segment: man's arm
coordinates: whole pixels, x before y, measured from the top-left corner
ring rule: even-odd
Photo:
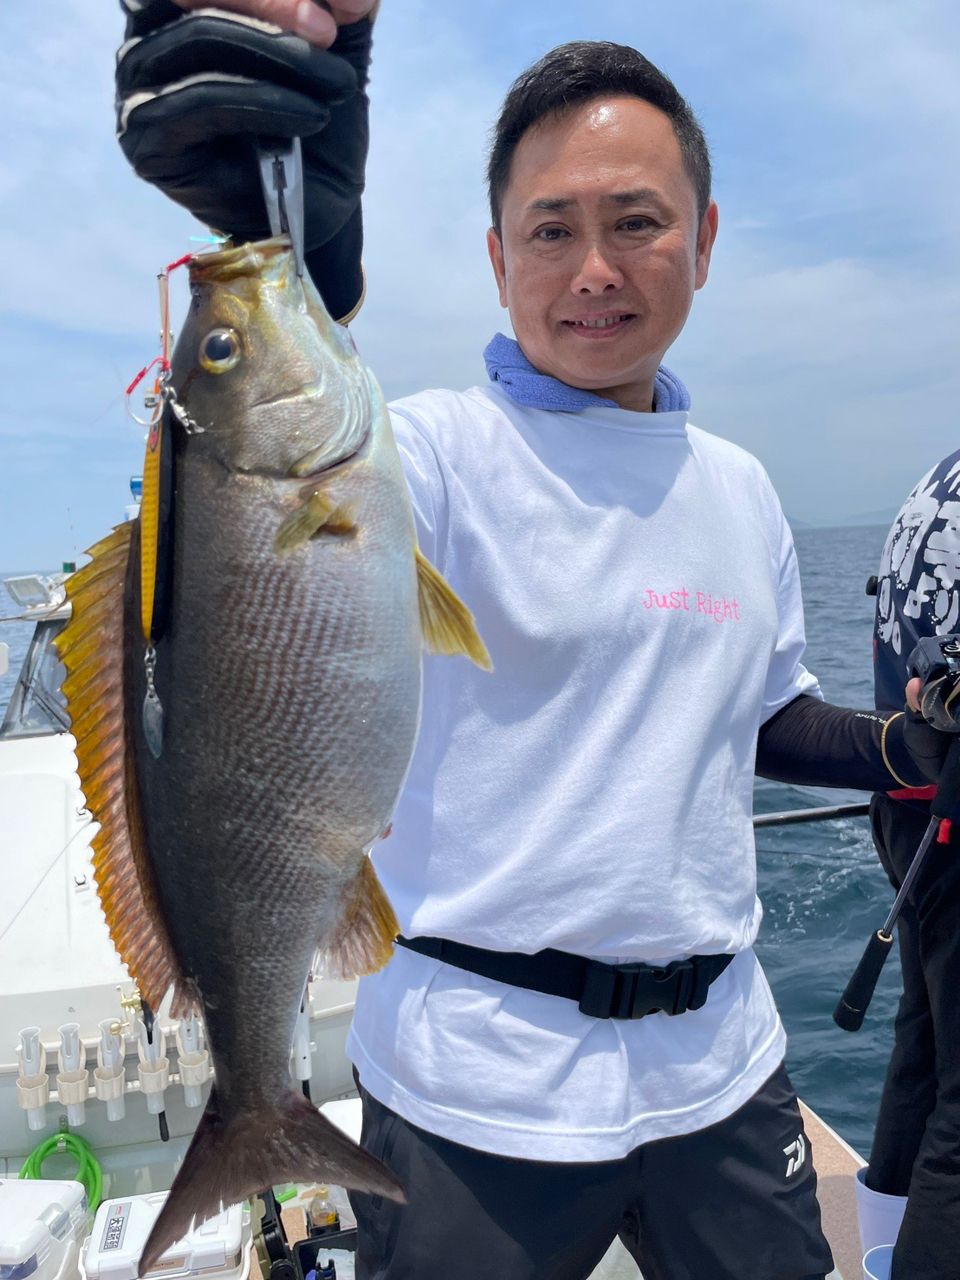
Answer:
[[[933,729],[919,714],[919,680],[909,680],[905,686],[906,710],[855,710],[829,705],[816,697],[816,682],[802,665],[805,641],[799,572],[791,531],[765,473],[761,473],[762,489],[767,491],[772,525],[771,540],[777,559],[778,634],[764,693],[763,721],[757,738],[756,771],[760,776],[793,784],[886,791],[920,788],[936,781],[952,737]]]
[[[813,697],[799,696],[780,710],[759,729],[755,772],[764,777],[786,783],[880,791],[921,787],[935,781],[951,737],[933,730],[916,711],[916,681],[908,687],[909,706],[905,712],[859,711],[833,706]]]

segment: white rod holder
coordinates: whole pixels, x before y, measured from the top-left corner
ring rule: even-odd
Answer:
[[[185,1104],[191,1108],[199,1107],[203,1100],[202,1095],[203,1087],[211,1075],[210,1055],[203,1045],[202,1029],[195,1015],[191,1014],[180,1021],[176,1035],[178,1050],[178,1066],[180,1081],[183,1087]]]
[[[309,1081],[312,1076],[312,1068],[309,1015],[309,999],[307,987],[305,988],[302,1002],[295,1026],[291,1058],[291,1068],[294,1079],[301,1081]]]
[[[49,1082],[46,1072],[46,1051],[40,1039],[40,1027],[26,1027],[19,1032],[18,1058],[18,1074],[16,1082],[17,1106],[26,1112],[29,1129],[35,1131],[45,1129],[45,1110],[49,1095]]]
[[[59,1071],[56,1077],[58,1099],[66,1108],[68,1124],[72,1127],[82,1126],[85,1121],[85,1105],[89,1089],[89,1079],[85,1064],[85,1052],[80,1039],[80,1028],[77,1022],[61,1024],[59,1029],[60,1043],[58,1054]]]
[[[98,1066],[94,1069],[94,1085],[97,1098],[106,1103],[108,1121],[120,1121],[125,1115],[125,1095],[124,1047],[122,1039],[114,1029],[117,1024],[112,1018],[99,1022],[100,1038],[97,1051]]]
[[[140,1060],[138,1070],[141,1088],[146,1098],[148,1113],[158,1115],[165,1110],[164,1092],[169,1082],[169,1061],[164,1052],[165,1046],[165,1036],[158,1021],[154,1020],[152,1042],[148,1039],[146,1026],[142,1020],[138,1020],[138,1048]]]
[[[18,1058],[21,1076],[35,1076],[46,1070],[46,1051],[40,1040],[40,1027],[28,1027],[21,1029],[19,1035]]]

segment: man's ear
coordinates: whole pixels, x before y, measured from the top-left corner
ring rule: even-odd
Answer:
[[[695,283],[695,288],[700,289],[705,283],[707,279],[712,250],[717,235],[718,225],[718,208],[715,201],[711,201],[702,218],[698,232]]]
[[[506,288],[506,272],[502,240],[500,235],[495,228],[491,227],[486,233],[487,249],[497,283],[500,305],[505,308],[508,306]]]

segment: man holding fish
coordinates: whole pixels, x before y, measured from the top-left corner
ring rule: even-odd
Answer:
[[[586,1278],[618,1233],[649,1280],[815,1280],[831,1271],[802,1120],[783,1064],[785,1036],[752,946],[760,921],[751,820],[753,771],[798,783],[886,789],[935,777],[943,746],[917,716],[829,707],[803,664],[803,618],[793,541],[769,481],[753,457],[689,424],[687,389],[662,363],[707,275],[718,222],[702,130],[674,85],[633,48],[586,41],[552,50],[514,83],[497,124],[488,167],[492,222],[486,247],[518,341],[497,335],[484,353],[491,383],[465,392],[425,391],[390,407],[414,511],[422,598],[431,560],[473,612],[495,673],[459,661],[426,663],[419,739],[387,839],[371,857],[400,927],[399,945],[383,970],[362,980],[349,1044],[364,1102],[363,1146],[397,1176],[407,1203],[353,1165],[360,1238],[357,1274],[365,1278],[560,1280]],[[120,142],[136,171],[239,244],[268,236],[254,148],[257,136],[303,137],[307,269],[331,314],[346,323],[361,301],[361,217],[372,4],[234,0],[213,12],[187,0],[126,0],[128,35],[118,61]],[[362,533],[363,513],[318,491],[302,495],[282,534],[302,555],[326,555],[330,537]],[[452,649],[485,657],[464,620]],[[369,733],[389,735],[373,684]]]

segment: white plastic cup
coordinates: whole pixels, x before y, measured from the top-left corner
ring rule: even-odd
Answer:
[[[894,1245],[883,1245],[870,1249],[863,1257],[863,1270],[864,1280],[889,1280],[890,1276],[894,1249]]]

